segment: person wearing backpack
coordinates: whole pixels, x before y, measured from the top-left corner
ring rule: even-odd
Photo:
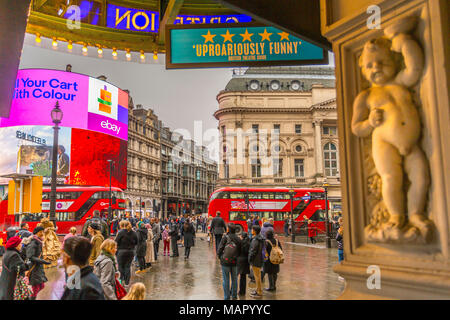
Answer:
[[[279,273],[280,269],[280,265],[284,259],[281,245],[278,240],[274,238],[274,234],[272,230],[267,230],[266,235],[265,246],[266,256],[263,267],[264,273],[268,275],[269,287],[263,290],[270,291],[275,291],[276,289],[277,274]]]
[[[224,300],[230,300],[230,295],[233,300],[237,300],[237,260],[240,254],[241,242],[236,233],[236,225],[232,223],[228,223],[228,232],[222,239],[219,245],[218,249],[217,254],[220,260],[222,268],[222,275],[224,295]],[[230,274],[231,276],[231,290],[230,287]]]
[[[251,293],[251,296],[258,298],[262,297],[262,288],[261,269],[263,265],[263,257],[262,253],[264,244],[264,240],[260,234],[261,228],[259,225],[253,225],[252,230],[252,234],[253,236],[251,241],[248,259],[249,263],[252,268],[257,287],[255,291]]]

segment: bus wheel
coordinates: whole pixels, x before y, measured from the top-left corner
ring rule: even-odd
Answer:
[[[241,234],[243,231],[243,227],[241,225],[237,224],[236,227],[236,234]]]

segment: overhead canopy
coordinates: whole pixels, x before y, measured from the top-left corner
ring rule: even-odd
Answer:
[[[331,45],[328,40],[321,35],[320,22],[320,0],[268,0],[214,0],[239,12],[246,14],[263,23],[277,27],[290,33],[300,38],[302,38],[326,49],[331,51]]]

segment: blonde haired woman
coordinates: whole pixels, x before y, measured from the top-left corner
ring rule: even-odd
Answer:
[[[76,231],[77,233],[76,227],[72,227],[69,229],[69,233],[64,237],[63,244],[63,249],[64,247],[65,241],[71,237],[76,236]]]
[[[119,223],[120,229],[116,236],[115,240],[117,244],[117,259],[118,267],[120,274],[120,278],[122,282],[122,285],[128,286],[130,280],[131,274],[131,266],[134,256],[134,251],[138,242],[138,238],[136,233],[132,229],[131,222],[124,220]]]
[[[94,264],[94,273],[99,279],[101,283],[103,289],[104,295],[107,300],[117,300],[115,288],[115,282],[117,270],[117,267],[115,255],[117,251],[117,246],[116,242],[112,239],[107,239],[100,245],[101,253],[96,260]]]
[[[144,284],[140,282],[139,282],[132,285],[128,293],[122,300],[144,300],[145,298],[145,294],[146,288]]]

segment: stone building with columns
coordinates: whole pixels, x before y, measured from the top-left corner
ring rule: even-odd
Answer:
[[[332,211],[341,211],[341,200],[337,127],[336,98],[334,68],[328,67],[292,66],[294,67],[277,67],[249,68],[244,73],[233,72],[233,77],[217,97],[219,108],[214,114],[219,123],[221,151],[220,159],[218,187],[229,186],[294,187],[321,187],[327,182]]]
[[[158,216],[160,212],[161,202],[161,150],[159,134],[160,131],[158,118],[152,109],[147,109],[139,104],[134,107],[130,99],[129,106],[128,156],[127,169],[127,190],[125,190],[126,206],[127,212],[139,215],[140,212],[149,216]]]

